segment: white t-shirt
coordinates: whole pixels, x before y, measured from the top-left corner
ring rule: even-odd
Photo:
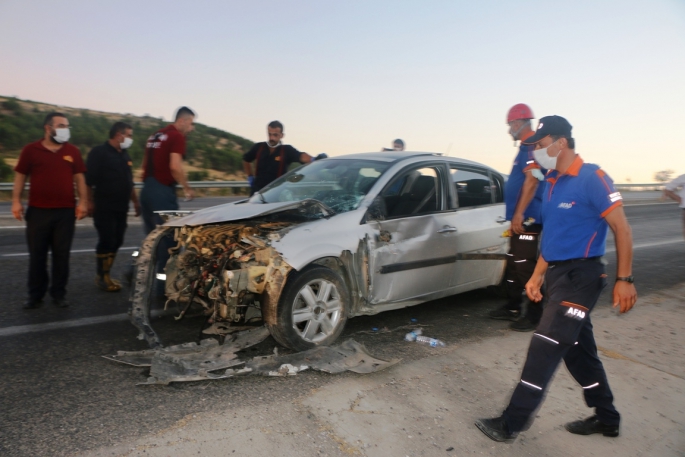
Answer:
[[[670,182],[665,186],[666,190],[672,191],[680,196],[681,200],[680,207],[685,209],[685,174],[684,174],[677,177]]]

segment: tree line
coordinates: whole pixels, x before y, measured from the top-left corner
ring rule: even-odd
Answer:
[[[148,116],[120,115],[116,119],[111,115],[100,114],[87,110],[78,110],[68,109],[67,115],[70,121],[71,131],[70,143],[78,147],[84,159],[92,148],[106,141],[112,124],[119,120],[130,124],[133,129],[133,144],[128,151],[136,169],[142,165],[147,137],[169,123],[164,120]],[[230,173],[242,170],[242,154],[253,146],[252,141],[219,129],[196,123],[195,129],[187,138],[186,160],[199,167]],[[0,152],[3,157],[18,157],[22,148],[27,144],[41,139],[43,135],[43,120],[48,111],[40,108],[37,104],[29,109],[24,107],[32,102],[21,101],[15,98],[8,98],[0,105]],[[4,161],[0,159],[0,181],[11,181],[13,173],[12,169]],[[195,172],[190,177],[194,180],[201,180],[208,176],[208,172]]]

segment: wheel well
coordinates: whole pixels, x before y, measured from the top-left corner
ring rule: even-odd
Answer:
[[[340,259],[333,257],[326,257],[314,261],[309,265],[318,265],[326,267],[334,271],[342,277],[345,281],[347,287],[347,273],[345,268]]]
[[[313,261],[301,270],[299,271],[305,271],[315,266],[323,266],[337,273],[343,280],[348,293],[351,297],[352,288],[350,284],[354,284],[349,276],[349,272],[342,261],[338,258],[334,257],[325,257]],[[295,273],[294,269],[291,273]]]

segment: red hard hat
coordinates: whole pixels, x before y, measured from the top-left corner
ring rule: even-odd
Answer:
[[[510,123],[511,121],[525,119],[533,119],[534,117],[533,113],[530,107],[525,104],[520,103],[513,106],[509,111],[507,117],[507,123]]]

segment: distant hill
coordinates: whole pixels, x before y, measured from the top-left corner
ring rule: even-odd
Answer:
[[[12,169],[23,147],[27,144],[43,137],[42,123],[46,113],[53,111],[62,112],[68,116],[71,127],[71,143],[77,146],[85,159],[92,147],[106,141],[110,127],[115,121],[123,121],[132,125],[134,134],[134,142],[129,151],[134,163],[134,167],[139,170],[142,163],[146,139],[157,130],[170,122],[149,116],[135,116],[131,114],[119,114],[47,104],[4,96],[0,96],[0,181],[11,181],[13,176]],[[189,181],[207,180],[244,179],[242,172],[242,154],[253,145],[252,141],[219,129],[196,123],[196,128],[187,138],[187,153],[186,157]],[[139,172],[135,176],[140,179]]]

